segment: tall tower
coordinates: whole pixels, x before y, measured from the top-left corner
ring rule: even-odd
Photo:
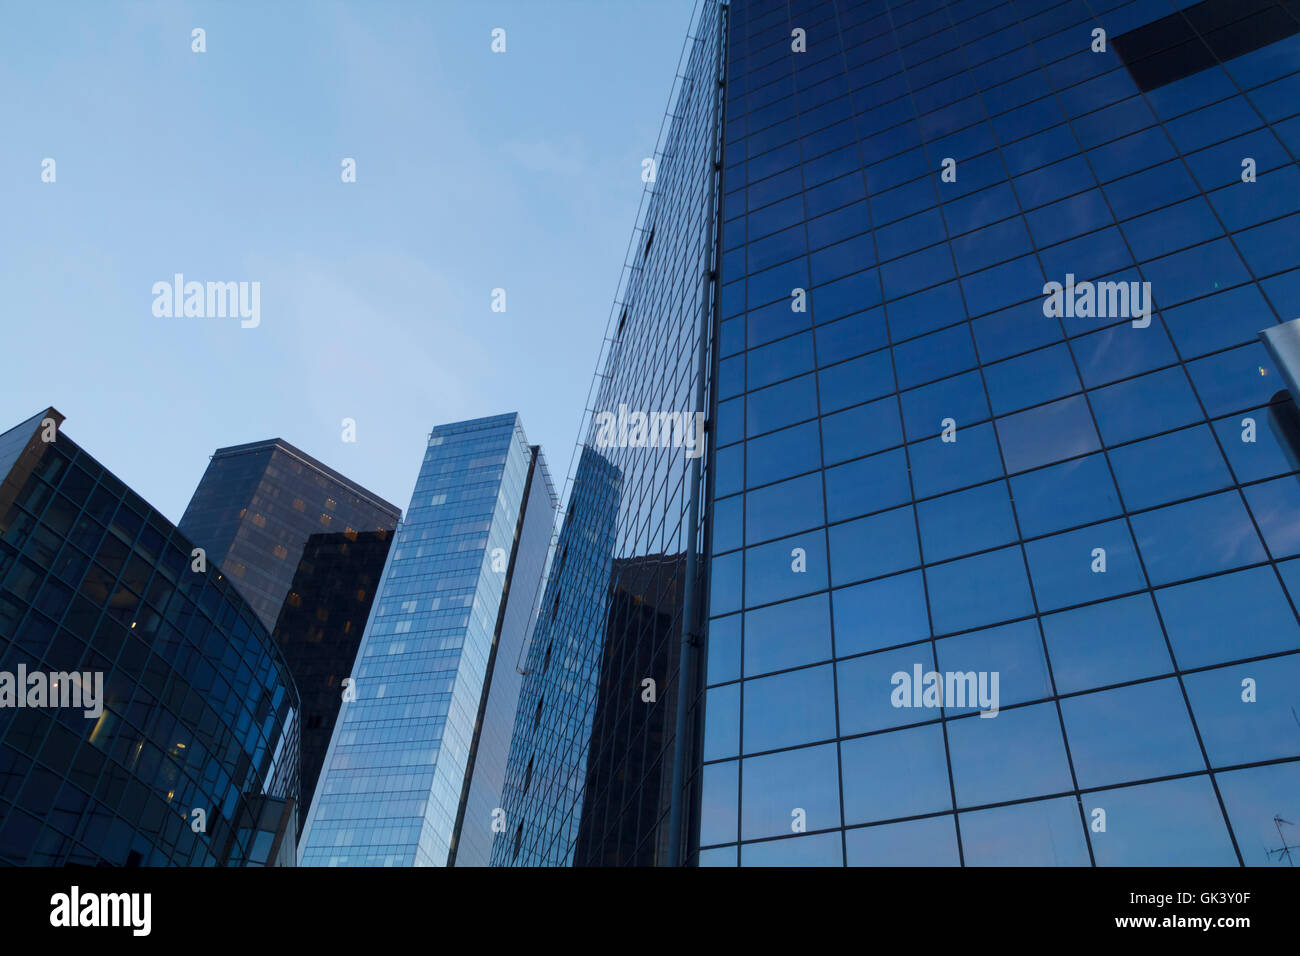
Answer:
[[[555,502],[540,448],[528,444],[518,415],[509,414],[434,428],[404,523],[398,529],[348,684],[301,843],[301,865],[443,866],[484,864],[499,818],[506,749],[519,692],[518,666],[552,532]]]
[[[603,682],[585,722],[557,713],[548,729],[587,727],[588,772],[567,798],[564,765],[537,747],[549,730],[517,726],[507,813],[524,826],[502,859],[716,865],[1264,865],[1275,818],[1300,813],[1300,744],[1292,711],[1300,678],[1300,508],[1294,399],[1258,334],[1300,315],[1300,73],[1300,12],[1290,2],[1001,2],[706,0],[688,43],[655,181],[638,225],[595,386],[586,445],[600,445],[600,416],[686,410],[697,393],[710,427],[699,473],[636,434],[602,451],[622,475],[609,573],[586,594],[628,638],[599,637]],[[652,650],[666,632],[681,636],[671,671],[677,732],[648,737],[636,679],[652,677]],[[644,580],[644,558],[681,552],[681,593]],[[600,520],[577,481],[566,528]],[[632,612],[638,596],[674,604],[676,624]],[[645,664],[621,665],[639,641]],[[569,602],[558,568],[547,583]],[[558,826],[576,807],[581,825]]]
[[[401,512],[399,508],[380,498],[280,438],[217,449],[178,526],[206,551],[206,561],[220,569],[253,607],[285,657],[302,696],[302,747],[301,828],[339,709],[340,683],[351,670]]]

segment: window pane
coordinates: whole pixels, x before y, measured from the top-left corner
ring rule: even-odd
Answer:
[[[839,827],[840,813],[836,744],[817,746],[744,759],[742,804],[743,808],[742,839],[755,839],[792,833],[796,810],[803,810],[807,830]]]
[[[1300,685],[1300,655],[1293,655],[1191,674],[1183,679],[1212,766],[1226,766],[1300,755],[1300,730],[1295,713]]]
[[[958,806],[965,807],[1062,792],[1073,789],[1055,705],[1048,703],[1002,711],[994,718],[971,716],[948,722],[949,747]]]
[[[990,413],[978,370],[959,375],[903,393],[901,399],[904,427],[909,441],[940,435],[944,418],[952,418],[959,428],[987,419]]]
[[[1045,616],[1042,620],[1057,691],[1064,694],[1171,672],[1173,668],[1156,613],[1148,594],[1137,595]]]
[[[1155,506],[1178,499],[1219,490],[1232,485],[1232,480],[1214,437],[1207,425],[1202,425],[1115,449],[1110,452],[1110,458],[1126,507],[1132,511]]]
[[[1049,697],[1052,692],[1037,622],[1029,620],[943,639],[935,643],[939,671],[966,674],[973,672],[984,679],[978,686],[981,694],[992,698],[992,709]],[[954,700],[945,700],[945,714],[950,716],[989,708],[985,699],[971,699],[970,690],[966,690],[968,706],[959,708]],[[996,693],[993,682],[996,674]]]
[[[845,831],[848,866],[958,866],[959,861],[953,815],[928,818],[894,824],[856,828]]]
[[[827,516],[831,523],[902,504],[910,500],[911,493],[905,452],[901,448],[854,461],[838,467],[828,469],[824,472]]]
[[[1094,787],[1203,769],[1204,764],[1177,680],[1165,679],[1061,700],[1061,708],[1070,743],[1071,753],[1080,787]]]
[[[1079,805],[1072,796],[959,814],[959,819],[965,864],[971,866],[1091,866]]]
[[[1077,392],[1081,388],[1070,351],[1062,344],[1050,348],[1038,350],[983,368],[994,415],[1001,415]]]
[[[704,760],[709,761],[735,756],[739,753],[740,733],[740,685],[734,683],[710,689],[706,695],[704,747]]]
[[[986,423],[966,428],[958,427],[955,442],[944,442],[937,436],[909,446],[914,488],[917,497],[927,497],[997,477],[1002,473],[1001,459],[992,426]]]
[[[823,589],[827,586],[824,532],[818,531],[747,549],[745,553],[745,603],[748,608]]]
[[[814,375],[805,376],[751,393],[746,396],[746,435],[753,436],[785,427],[817,415],[816,385]]]
[[[1182,369],[1176,367],[1092,391],[1089,396],[1102,436],[1108,446],[1113,445],[1199,421],[1203,418],[1199,404]]]
[[[700,841],[703,846],[733,841],[737,838],[739,761],[730,761],[725,763],[707,765],[703,768],[702,779]]]
[[[745,531],[746,543],[752,544],[821,526],[825,523],[822,490],[822,478],[818,472],[749,492],[745,497]]]
[[[1295,459],[1280,412],[1293,410],[1295,406],[1289,402],[1286,406],[1251,409],[1241,415],[1218,420],[1214,425],[1233,471],[1241,482],[1253,481],[1294,471],[1300,467],[1300,460]],[[1249,425],[1243,424],[1249,418],[1254,424],[1253,433],[1254,441],[1244,441]]]
[[[1011,479],[1012,493],[1022,533],[1028,538],[1120,514],[1120,503],[1104,455],[1096,454],[1019,475]]]
[[[1040,609],[1046,611],[1144,588],[1145,582],[1126,522],[1118,520],[1026,543],[1025,549]]]
[[[718,684],[737,679],[740,675],[740,615],[732,615],[727,617],[715,618],[709,622],[707,638],[708,653],[707,678],[709,684]]]
[[[829,527],[832,581],[836,586],[895,572],[920,563],[913,510],[910,506]]]
[[[1099,443],[1087,406],[1080,395],[997,420],[997,429],[1009,473],[1026,470],[1097,450]]]
[[[737,867],[737,848],[733,846],[702,850],[698,856],[698,867]]]
[[[969,629],[1031,614],[1034,609],[1022,555],[1019,546],[926,568],[925,573],[928,584],[935,633],[939,634]]]
[[[841,743],[845,821],[849,824],[900,818],[951,809],[949,779],[942,731],[938,723],[919,727],[846,740]]]
[[[1289,477],[1246,488],[1245,494],[1270,551],[1275,558],[1300,553],[1300,520],[1296,520],[1300,512],[1300,479]]]
[[[914,708],[908,699],[904,699],[905,706],[894,706],[892,697],[895,687],[892,676],[901,672],[911,677],[915,666],[920,665],[923,672],[933,670],[933,652],[929,642],[851,659],[837,664],[840,735],[846,736],[870,732],[903,725],[937,720],[941,715],[938,707]]]
[[[1155,594],[1179,667],[1187,669],[1293,649],[1300,647],[1300,627],[1272,568],[1266,566],[1159,590]]]
[[[1238,494],[1229,492],[1133,516],[1132,525],[1151,583],[1156,585],[1212,573],[1264,560],[1266,556]]]
[[[831,665],[807,668],[744,682],[744,753],[752,753],[805,744],[835,737],[834,685]]]
[[[844,866],[841,833],[837,832],[814,834],[760,843],[741,845],[741,865],[745,867],[785,867]]]
[[[831,655],[829,596],[824,593],[747,612],[745,618],[744,662],[746,677],[829,659]]]
[[[817,422],[811,422],[750,440],[743,446],[747,450],[746,463],[746,485],[751,488],[819,468],[821,452]]]
[[[1083,800],[1088,819],[1094,820],[1094,809],[1105,811],[1106,831],[1090,833],[1095,860],[1098,866],[1236,866],[1237,862],[1222,814],[1207,775],[1197,776],[1145,785],[1083,794]]]
[[[833,591],[836,655],[842,657],[926,639],[930,634],[922,573],[916,571]]]
[[[1216,779],[1231,824],[1246,865],[1277,866],[1279,861],[1276,854],[1270,855],[1267,850],[1280,846],[1281,842],[1274,816],[1300,823],[1300,762],[1290,762],[1217,774]],[[1284,825],[1282,829],[1286,842],[1292,842],[1295,836]]]
[[[939,561],[983,550],[1017,540],[1015,521],[1006,484],[1000,481],[918,503],[916,510],[921,533],[922,548],[927,561]]]
[[[823,417],[821,422],[826,466],[870,454],[902,443],[902,437],[897,398],[891,397]]]

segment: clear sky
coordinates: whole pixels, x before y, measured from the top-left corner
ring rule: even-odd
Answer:
[[[355,0],[351,2],[6,2],[0,9],[0,290],[5,352],[0,384],[0,432],[51,404],[66,414],[66,433],[172,520],[178,522],[214,448],[272,437],[282,437],[405,510],[429,432],[435,424],[518,410],[530,440],[544,445],[558,490],[562,486],[642,190],[641,159],[652,154],[695,0]],[[239,318],[156,318],[152,287],[177,273],[190,282],[260,282],[260,326],[242,329]],[[343,159],[356,159],[356,183],[341,182]],[[505,29],[506,53],[492,53],[492,29]],[[195,27],[205,29],[206,53],[191,51]],[[491,310],[495,288],[506,290],[506,312]],[[344,418],[356,421],[356,443],[343,442]],[[41,182],[44,159],[54,159],[54,183]]]

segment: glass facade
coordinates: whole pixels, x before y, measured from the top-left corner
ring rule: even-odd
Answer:
[[[729,4],[709,641],[702,780],[694,829],[700,865],[1268,865],[1279,840],[1274,818],[1300,814],[1300,626],[1300,481],[1284,423],[1295,410],[1256,332],[1300,314],[1300,13],[1294,4],[1094,0],[734,2]],[[996,715],[951,691],[929,700],[906,683],[927,673],[969,675],[996,687]]]
[[[197,573],[190,562],[194,544],[61,431],[62,416],[50,408],[0,437],[0,864],[45,866],[240,865],[293,864],[298,788],[298,696],[287,666],[252,609],[215,566]]]
[[[283,655],[301,695],[301,763],[300,804],[309,808],[340,707],[342,681],[351,671],[394,535],[388,529],[369,532],[320,533],[309,536],[271,637]],[[299,816],[299,827],[304,821],[305,814]]]
[[[219,449],[214,453],[178,527],[207,551],[207,560],[219,566],[234,581],[269,630],[274,630],[310,536],[327,533],[342,534],[395,530],[401,511],[280,438]]]
[[[1300,315],[1300,9],[1288,1],[999,0],[704,0],[683,62],[666,142],[607,337],[562,532],[530,652],[494,862],[527,864],[872,865],[1265,865],[1279,862],[1276,818],[1300,820],[1300,624],[1300,446],[1295,405],[1257,333]],[[710,429],[700,480],[679,453],[602,444],[600,415],[623,405],[631,411],[707,408]],[[690,501],[703,487],[703,557],[694,561]],[[650,715],[685,687],[678,725]],[[643,701],[640,680],[664,674],[657,703]],[[705,348],[702,376],[690,357],[692,340]]]
[[[217,449],[182,517],[179,528],[206,551],[206,560],[222,569],[253,607],[285,656],[302,698],[301,802],[305,810],[296,823],[301,831],[329,743],[340,703],[340,683],[351,671],[401,511],[280,438]]]
[[[672,856],[671,829],[675,768],[682,640],[698,640],[699,591],[704,513],[702,498],[708,463],[702,434],[691,444],[696,413],[701,421],[708,401],[710,325],[721,100],[720,8],[709,2],[683,52],[674,109],[657,151],[655,181],[647,190],[613,311],[568,487],[566,510],[529,650],[508,770],[504,809],[508,828],[497,836],[491,861],[500,865],[652,865]],[[656,435],[605,434],[599,420],[639,415],[682,426],[654,429]]]
[[[436,427],[432,433],[405,521],[398,528],[343,701],[301,843],[301,865],[470,865],[486,862],[486,848],[497,824],[506,735],[519,693],[515,665],[531,620],[537,580],[541,572],[553,524],[554,502],[539,447],[528,445],[518,415],[511,414]]]

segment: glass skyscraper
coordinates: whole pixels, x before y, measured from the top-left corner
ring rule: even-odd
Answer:
[[[208,561],[216,564],[233,580],[270,630],[274,629],[310,536],[325,533],[348,534],[394,530],[402,514],[399,509],[280,438],[217,449],[213,456],[178,525],[184,533],[206,549]]]
[[[298,786],[298,694],[284,660],[249,606],[218,568],[194,569],[191,541],[61,431],[63,416],[51,408],[0,435],[0,864],[46,866],[189,866],[294,865]]]
[[[1265,865],[1279,862],[1277,820],[1300,820],[1300,495],[1294,401],[1257,334],[1300,313],[1300,10],[1294,2],[822,0],[703,0],[600,369],[586,447],[615,463],[614,520],[588,502],[581,455],[562,536],[611,543],[602,576],[575,597],[557,563],[546,586],[564,604],[594,606],[594,622],[546,639],[552,656],[577,647],[597,678],[584,713],[548,702],[564,681],[531,664],[515,737],[499,863],[645,862],[710,865]],[[709,444],[700,458],[649,443],[601,448],[598,416],[625,404],[629,412],[707,411]],[[672,720],[650,739],[641,686],[664,635],[681,649],[668,665]],[[672,623],[619,611],[622,584]],[[577,771],[545,742],[557,737],[587,755]],[[644,581],[641,561],[659,555],[659,586]],[[627,646],[644,657],[625,669]]]
[[[518,415],[508,414],[434,428],[405,519],[397,531],[350,678],[301,841],[301,865],[485,865],[493,837],[504,825],[499,811],[509,737],[519,693],[521,658],[554,525],[555,496],[540,448],[528,444]]]
[[[339,709],[340,684],[352,668],[401,511],[397,508],[284,440],[276,438],[216,450],[180,521],[179,529],[206,550],[206,560],[222,569],[253,607],[286,658],[302,698],[301,799],[305,811],[296,821],[302,828]]]

